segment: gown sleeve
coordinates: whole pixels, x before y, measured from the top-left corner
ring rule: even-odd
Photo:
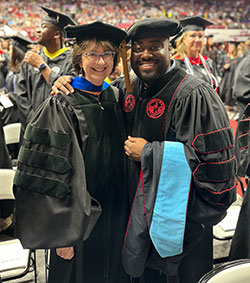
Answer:
[[[233,96],[238,100],[246,105],[250,102],[250,57],[250,53],[249,51],[249,55],[242,59],[237,68],[235,74],[234,84],[233,91]]]
[[[31,98],[29,94],[32,91],[28,88],[31,88],[28,83],[30,79],[28,76],[29,73],[28,70],[29,65],[27,63],[23,62],[21,65],[20,73],[17,76],[17,78],[15,86],[15,91],[17,95],[17,104],[19,111],[20,117],[20,121],[22,125],[26,125],[26,122],[27,118],[31,112],[33,113]]]
[[[17,235],[20,239],[24,247],[31,248],[53,248],[74,245],[83,239],[87,230],[89,219],[91,212],[91,198],[86,189],[85,166],[82,152],[79,146],[78,134],[73,125],[78,121],[74,121],[73,111],[65,101],[57,97],[51,97],[46,100],[38,109],[27,126],[25,131],[23,143],[18,156],[18,166],[15,177],[14,184],[14,189],[16,200],[16,219]],[[82,141],[86,140],[83,130],[81,133]]]
[[[176,140],[184,143],[186,156],[189,165],[192,172],[192,180],[188,206],[189,216],[200,223],[210,225],[214,225],[224,217],[227,209],[235,199],[236,195],[234,178],[236,171],[236,162],[234,152],[233,135],[229,120],[224,107],[217,93],[209,86],[204,82],[190,92],[183,95],[176,102],[174,106],[173,121],[172,126],[176,134]]]
[[[176,141],[184,144],[185,154],[188,164],[191,170],[191,182],[188,203],[188,217],[199,223],[206,225],[216,225],[226,214],[226,210],[236,198],[236,192],[234,179],[236,174],[236,159],[234,153],[234,146],[233,135],[229,120],[223,105],[217,93],[206,83],[202,82],[196,87],[189,90],[186,86],[176,100],[168,115],[171,116],[171,123],[170,127],[175,136]],[[153,180],[153,187],[157,186],[161,173],[162,167],[156,167],[152,165],[156,159],[162,163],[164,143],[155,142],[146,145],[142,153],[142,166],[145,172],[151,172],[147,179]],[[148,161],[149,155],[152,159]]]

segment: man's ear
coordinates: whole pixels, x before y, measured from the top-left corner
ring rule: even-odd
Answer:
[[[60,39],[61,33],[60,35],[60,31],[56,31],[54,35],[55,40],[56,39]]]

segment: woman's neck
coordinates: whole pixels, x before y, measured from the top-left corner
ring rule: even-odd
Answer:
[[[188,57],[196,59],[199,55],[199,52],[189,52],[187,55]]]

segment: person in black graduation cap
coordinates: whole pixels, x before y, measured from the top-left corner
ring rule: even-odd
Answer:
[[[5,79],[8,71],[9,55],[9,41],[8,37],[4,36],[1,36],[0,43],[0,88],[4,87],[5,83]]]
[[[3,114],[3,120],[5,125],[21,121],[20,120],[16,100],[15,88],[15,84],[17,77],[18,73],[20,72],[21,64],[28,49],[32,47],[34,43],[28,38],[20,34],[8,37],[10,41],[10,60],[8,66],[9,71],[8,72],[5,81],[5,87],[0,91],[5,93],[5,95],[9,97],[13,104],[13,107],[8,108],[4,109]]]
[[[121,265],[121,249],[126,227],[128,213],[127,192],[124,185],[124,164],[123,141],[121,131],[122,127],[118,122],[120,112],[117,101],[118,90],[104,81],[114,69],[118,61],[118,55],[117,48],[125,36],[126,32],[114,26],[100,22],[80,26],[66,27],[67,37],[76,39],[72,56],[73,65],[77,75],[72,83],[76,91],[68,97],[64,95],[51,97],[39,108],[27,126],[19,156],[19,164],[14,182],[18,191],[16,199],[17,233],[24,246],[29,246],[32,242],[39,243],[42,237],[51,239],[47,242],[51,249],[49,276],[49,283],[94,283],[127,283],[131,281]],[[86,199],[87,193],[99,203],[102,209],[101,215],[88,239],[83,242],[83,234],[84,224],[80,220],[85,215],[90,213],[86,208],[90,198]],[[49,180],[59,183],[63,182],[70,187],[71,193],[60,200],[49,196],[51,192],[44,190],[44,183]],[[58,170],[43,162],[49,158],[54,165],[59,156],[63,157],[66,163],[70,164],[70,170]],[[34,198],[32,202],[22,200],[22,195],[34,185],[39,193]],[[70,138],[69,146],[64,149],[58,150],[59,144],[51,145],[58,134],[62,142],[65,135]],[[80,216],[74,216],[76,205],[80,202]],[[43,215],[40,210],[41,206],[46,211]],[[34,217],[34,221],[30,221],[30,213]],[[29,231],[28,237],[27,225],[31,225]],[[48,206],[46,199],[53,204]],[[71,212],[73,217],[68,221]],[[58,193],[62,190],[60,185]],[[26,177],[30,180],[25,182]],[[42,201],[39,206],[37,202]],[[76,230],[80,227],[80,232]]]
[[[53,82],[61,75],[66,74],[74,74],[71,60],[72,56],[72,51],[64,47],[65,33],[63,29],[68,25],[74,25],[73,20],[68,16],[43,6],[40,8],[45,11],[47,15],[42,20],[41,28],[37,30],[37,43],[44,47],[43,49],[37,48],[28,51],[25,55],[18,78],[16,82],[16,92],[18,99],[17,101],[22,125],[22,130],[24,131],[27,122],[39,105],[49,96],[49,92]]]
[[[9,98],[13,105],[10,107],[3,109],[2,113],[2,117],[4,125],[20,122],[20,117],[19,110],[17,106],[17,96],[15,91],[16,89],[16,83],[17,77],[20,71],[21,64],[28,49],[32,47],[34,43],[28,38],[18,33],[17,35],[9,37],[10,43],[9,51],[10,55],[10,60],[8,66],[9,71],[8,72],[5,81],[5,87],[1,89],[1,93]],[[8,147],[10,155],[12,160],[16,160],[17,158],[19,148],[19,144],[9,144]]]
[[[161,18],[148,18],[134,23],[128,30],[127,41],[131,42],[131,66],[137,77],[132,80],[132,89],[128,79],[125,86],[123,78],[113,83],[122,90],[121,102],[124,113],[127,138],[124,145],[124,151],[127,156],[129,204],[131,211],[122,251],[122,258],[125,271],[130,274],[132,282],[163,283],[191,283],[198,282],[202,275],[212,268],[212,238],[204,239],[204,231],[221,220],[226,215],[226,210],[235,199],[235,187],[234,183],[235,165],[232,130],[222,102],[213,88],[203,80],[189,75],[170,58],[170,47],[169,38],[179,33],[181,29],[179,22]],[[61,76],[52,88],[57,95],[58,88],[70,92],[75,91],[68,82],[70,78]]]
[[[234,96],[233,98],[233,88],[236,69],[239,62],[241,58],[238,55],[237,47],[239,42],[235,41],[230,41],[228,44],[227,48],[227,52],[224,56],[223,61],[223,66],[221,71],[222,73],[222,77],[219,85],[220,89],[220,96],[223,102],[228,106],[228,110],[234,110],[234,109],[236,105],[236,100]]]
[[[212,59],[215,64],[216,56],[216,48],[214,43],[214,39],[212,38],[214,38],[213,34],[209,34],[211,35],[206,36],[206,43],[203,51],[203,55],[207,56],[207,57]],[[216,67],[215,65],[214,68]]]
[[[238,108],[240,114],[240,118],[242,117],[244,110],[248,103],[250,103],[250,70],[249,66],[250,62],[250,39],[245,42],[247,48],[243,56],[238,64],[236,68],[233,87],[233,97],[236,99]]]
[[[200,16],[193,16],[191,17],[187,17],[180,20],[183,27],[182,33],[179,37],[175,39],[176,51],[173,57],[178,63],[182,67],[190,74],[195,75],[209,83],[214,89],[218,90],[217,74],[215,65],[211,58],[209,58],[203,54],[205,34],[204,31],[207,26],[213,25],[213,23]]]

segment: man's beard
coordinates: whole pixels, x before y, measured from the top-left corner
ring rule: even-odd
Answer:
[[[156,60],[154,60],[157,64],[157,67],[155,71],[154,72],[150,71],[145,71],[141,72],[139,67],[140,65],[140,61],[136,61],[134,65],[132,66],[135,73],[142,81],[146,86],[148,86],[152,84],[157,80],[163,76],[167,70],[168,69],[168,65],[166,61],[160,62],[162,61]],[[148,61],[146,60],[142,60],[145,62]],[[152,61],[153,60],[147,60],[150,61]]]

